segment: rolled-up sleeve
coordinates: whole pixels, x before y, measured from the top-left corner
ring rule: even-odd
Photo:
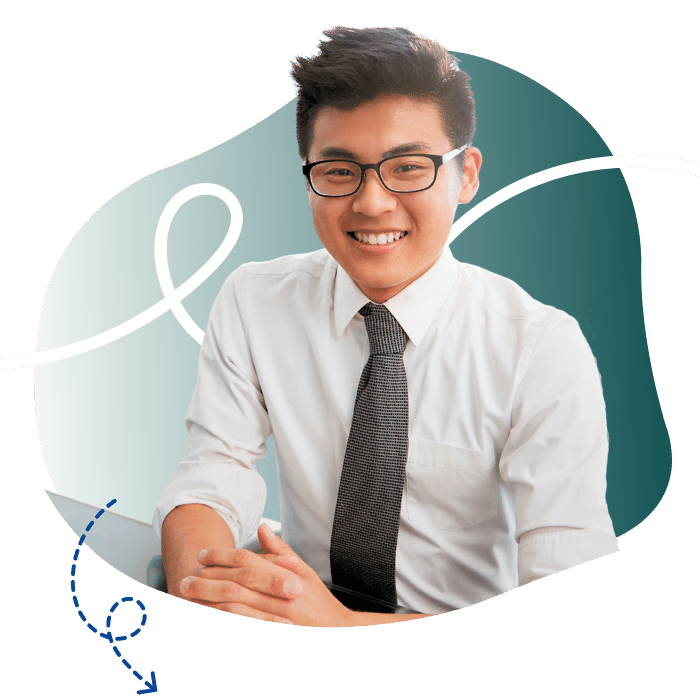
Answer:
[[[228,524],[237,543],[242,543],[253,534],[261,518],[266,496],[265,484],[254,464],[266,454],[265,442],[271,433],[270,422],[249,348],[246,318],[246,268],[239,268],[225,282],[212,308],[199,357],[197,382],[186,420],[188,439],[184,458],[158,503],[154,516],[153,525],[159,535],[166,515],[177,506],[194,503],[208,505],[219,513]]]
[[[512,490],[519,552],[518,559],[520,585],[550,574],[616,551],[617,544],[605,497],[608,442],[605,408],[600,377],[594,357],[576,321],[565,313],[557,311],[542,328],[533,327],[531,340],[518,368],[520,378],[514,397],[510,434],[501,456],[500,467],[502,477]]]

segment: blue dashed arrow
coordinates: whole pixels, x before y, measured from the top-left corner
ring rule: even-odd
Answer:
[[[114,652],[124,666],[140,681],[144,682],[145,688],[138,690],[136,694],[146,694],[158,691],[155,672],[151,672],[151,681],[144,680],[143,676],[123,657],[115,642],[123,642],[138,635],[146,624],[147,618],[144,605],[140,600],[136,600],[132,597],[125,597],[113,604],[106,619],[106,632],[98,635],[110,643]],[[112,636],[112,617],[120,604],[135,603],[143,613],[139,626],[128,635]],[[88,622],[86,616],[80,608],[76,592],[76,567],[81,547],[94,524],[104,513],[106,509],[100,509],[86,527],[85,532],[80,536],[78,545],[73,556],[73,563],[71,567],[71,590],[74,605],[82,622],[86,623],[87,628],[94,633],[98,633],[97,628]],[[106,505],[107,510],[116,503],[116,498]]]

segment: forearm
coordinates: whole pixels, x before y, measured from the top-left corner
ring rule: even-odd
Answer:
[[[235,540],[224,519],[213,508],[200,504],[188,504],[177,507],[168,514],[163,523],[161,541],[163,564],[169,593],[181,597],[179,581],[188,576],[197,573],[203,568],[196,557],[201,550],[213,547],[235,547]]]

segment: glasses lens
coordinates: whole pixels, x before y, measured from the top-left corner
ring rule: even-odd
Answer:
[[[425,156],[417,155],[406,155],[392,158],[384,162],[380,168],[382,180],[389,189],[401,192],[407,192],[425,189],[431,186],[435,177],[436,169],[433,160]]]
[[[358,187],[361,176],[361,171],[357,164],[346,161],[330,161],[314,165],[311,170],[310,177],[314,189],[321,195],[334,196],[343,196],[354,192]]]

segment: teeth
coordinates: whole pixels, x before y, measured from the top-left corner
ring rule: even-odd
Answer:
[[[391,232],[387,234],[383,233],[379,234],[364,234],[356,232],[352,234],[356,240],[365,244],[376,245],[383,245],[399,240],[404,236],[404,232]]]

